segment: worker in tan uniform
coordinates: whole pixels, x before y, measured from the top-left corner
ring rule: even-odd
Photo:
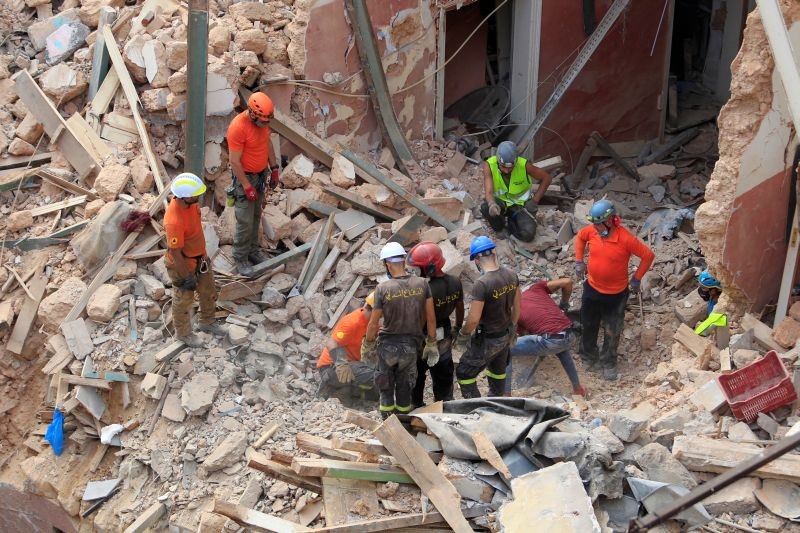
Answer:
[[[384,263],[389,279],[379,284],[375,290],[374,307],[361,349],[362,361],[369,363],[377,358],[377,369],[375,383],[380,392],[379,411],[384,419],[395,413],[409,413],[412,408],[412,389],[416,382],[418,349],[424,344],[422,356],[432,368],[439,360],[439,352],[436,337],[436,322],[433,302],[428,284],[422,277],[409,275],[405,270],[406,251],[398,242],[389,242],[381,249],[380,258]],[[427,330],[427,340],[423,337]]]
[[[495,245],[487,236],[477,236],[470,245],[470,259],[476,262],[481,275],[474,283],[472,294],[473,298],[467,318],[457,337],[455,351],[463,354],[457,364],[456,376],[464,399],[481,397],[477,383],[480,372],[485,370],[491,396],[503,396],[505,391],[506,369],[509,358],[510,346],[514,344],[520,309],[520,292],[518,278],[515,272],[499,265],[495,251]]]
[[[198,202],[206,187],[202,180],[192,173],[181,173],[169,184],[173,197],[166,210],[164,218],[164,226],[168,248],[165,255],[167,271],[173,285],[173,298],[172,315],[177,339],[192,347],[199,347],[203,341],[192,331],[190,314],[196,293],[199,299],[200,307],[199,330],[223,336],[226,332],[215,324],[216,291],[210,261],[206,254],[205,242]]]

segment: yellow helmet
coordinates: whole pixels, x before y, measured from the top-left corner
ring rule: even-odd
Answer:
[[[371,307],[374,307],[374,290],[367,295],[365,299],[365,303]]]

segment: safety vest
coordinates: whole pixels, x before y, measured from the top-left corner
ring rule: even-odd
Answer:
[[[526,169],[527,159],[520,157],[517,158],[510,176],[509,184],[507,185],[499,169],[497,156],[491,156],[487,161],[493,177],[494,196],[501,201],[507,206],[518,205],[524,205],[531,195],[531,181]]]
[[[712,327],[723,327],[727,325],[727,315],[720,313],[710,313],[706,320],[697,325],[694,331],[697,335],[706,336],[711,333]]]

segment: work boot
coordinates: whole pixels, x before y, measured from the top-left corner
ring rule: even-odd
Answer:
[[[262,252],[259,248],[248,255],[248,260],[252,262],[255,265],[262,263],[270,259],[264,252]]]
[[[616,366],[611,366],[603,369],[603,377],[607,380],[612,381],[616,381],[618,378],[618,371]]]
[[[194,333],[190,333],[187,335],[176,336],[177,340],[181,341],[188,346],[193,348],[197,348],[203,346],[204,342],[201,337]]]
[[[228,332],[227,329],[213,322],[209,324],[201,324],[198,326],[198,330],[204,332],[209,333],[213,335],[218,337],[222,337],[226,336]]]
[[[236,265],[236,269],[239,274],[245,277],[249,278],[253,276],[253,269],[251,264],[246,260],[237,261]]]

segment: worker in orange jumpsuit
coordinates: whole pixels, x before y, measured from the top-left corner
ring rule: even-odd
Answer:
[[[271,189],[277,186],[279,179],[278,166],[270,146],[270,132],[269,123],[273,115],[273,103],[266,94],[257,92],[252,94],[248,100],[248,108],[234,118],[228,128],[226,137],[229,151],[229,158],[233,179],[232,185],[227,189],[229,205],[235,206],[236,228],[234,238],[233,255],[238,273],[249,278],[253,275],[252,265],[267,261],[267,256],[258,248],[258,239],[264,195],[268,185]]]
[[[589,247],[588,280],[584,282],[581,311],[582,334],[580,354],[591,370],[602,368],[605,379],[616,380],[618,376],[617,364],[619,339],[624,326],[625,307],[630,293],[639,293],[641,280],[653,262],[655,255],[645,244],[624,228],[612,202],[601,199],[593,205],[587,218],[592,224],[580,230],[575,239],[576,271],[578,279],[583,279],[588,267],[584,259],[587,243]],[[632,255],[640,258],[640,263],[635,273],[628,279],[629,263]],[[602,350],[598,352],[597,339],[601,323],[604,330],[604,338]]]
[[[177,339],[192,347],[200,347],[203,342],[199,336],[192,332],[190,315],[196,292],[199,298],[200,308],[199,329],[217,335],[225,335],[224,329],[215,325],[216,289],[209,259],[206,254],[205,241],[198,202],[200,197],[206,190],[206,185],[193,173],[182,173],[175,178],[169,186],[174,196],[166,210],[163,222],[168,246],[165,256],[167,271],[173,285],[173,298],[172,315]]]
[[[361,361],[360,349],[367,330],[374,303],[374,293],[370,293],[366,298],[363,306],[341,318],[334,328],[317,362],[317,368],[320,373],[320,395],[337,397],[341,399],[356,397],[377,399],[374,387],[375,367]]]

